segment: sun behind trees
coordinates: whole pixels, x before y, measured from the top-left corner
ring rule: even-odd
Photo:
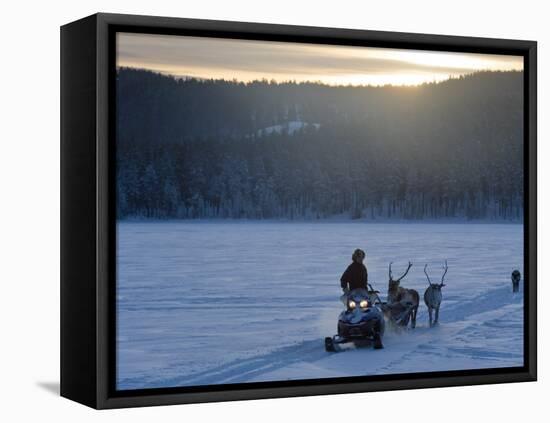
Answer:
[[[271,83],[267,81],[245,83],[216,80],[176,79],[147,71],[122,68],[117,73],[117,207],[119,218],[186,218],[313,219],[335,217],[377,219],[438,219],[445,218],[510,220],[517,221],[523,219],[523,72],[481,72],[435,84],[426,84],[414,87],[336,87],[313,83]]]

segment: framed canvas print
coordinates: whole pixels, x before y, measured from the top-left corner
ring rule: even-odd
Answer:
[[[536,380],[536,42],[106,14],[97,14],[61,27],[61,395],[96,408],[106,408]]]

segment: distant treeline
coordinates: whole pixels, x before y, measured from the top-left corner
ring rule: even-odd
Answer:
[[[266,81],[247,83],[217,80],[177,79],[142,70],[121,68],[117,75],[117,217],[178,218],[272,218],[311,219],[332,217],[424,219],[451,218],[521,220],[523,216],[523,72],[483,72],[442,82],[412,87],[333,87],[315,83],[277,83]]]

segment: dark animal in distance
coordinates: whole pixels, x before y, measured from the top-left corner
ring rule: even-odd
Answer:
[[[447,260],[446,259],[444,268],[444,272],[441,278],[441,282],[439,284],[435,283],[432,283],[427,272],[427,263],[424,268],[424,272],[427,278],[429,285],[424,294],[424,299],[425,303],[428,308],[429,318],[429,322],[430,328],[438,323],[440,306],[442,301],[442,294],[441,290],[444,285],[445,287],[444,280],[445,276],[448,270]],[[435,311],[435,319],[433,314]]]
[[[513,292],[518,292],[519,290],[519,285],[521,278],[521,274],[517,269],[512,272],[511,276]]]
[[[389,310],[403,310],[399,319],[401,326],[407,326],[410,319],[412,328],[416,328],[416,318],[419,305],[419,295],[416,290],[404,288],[400,286],[400,282],[407,274],[412,266],[411,262],[408,263],[408,267],[403,275],[397,279],[393,278],[391,266],[392,264],[390,261],[389,268],[389,278],[388,297],[387,301]]]

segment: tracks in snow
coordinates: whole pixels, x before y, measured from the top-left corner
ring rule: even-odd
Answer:
[[[299,370],[302,362],[305,366],[315,365],[326,371],[327,375],[342,371],[342,376],[398,373],[409,372],[406,366],[420,365],[424,361],[429,370],[433,366],[433,370],[445,370],[446,361],[453,357],[461,359],[464,357],[479,360],[480,364],[498,363],[501,358],[505,363],[512,359],[517,359],[517,354],[501,351],[483,351],[483,345],[468,345],[468,336],[476,342],[483,340],[483,334],[478,331],[480,325],[497,330],[503,315],[513,311],[506,308],[522,301],[522,295],[512,295],[510,287],[504,286],[492,290],[466,301],[452,302],[452,296],[448,300],[451,304],[441,309],[441,325],[431,329],[423,325],[403,333],[388,333],[385,340],[386,347],[381,354],[374,351],[354,350],[337,354],[324,352],[323,339],[310,339],[248,358],[233,361],[205,370],[170,378],[147,381],[147,387],[188,386],[234,383],[263,380],[304,379],[311,371],[304,376]],[[175,374],[186,366],[183,364],[163,374]],[[284,370],[291,366],[287,374]],[[427,317],[422,313],[420,319]],[[438,364],[444,367],[439,369]]]

